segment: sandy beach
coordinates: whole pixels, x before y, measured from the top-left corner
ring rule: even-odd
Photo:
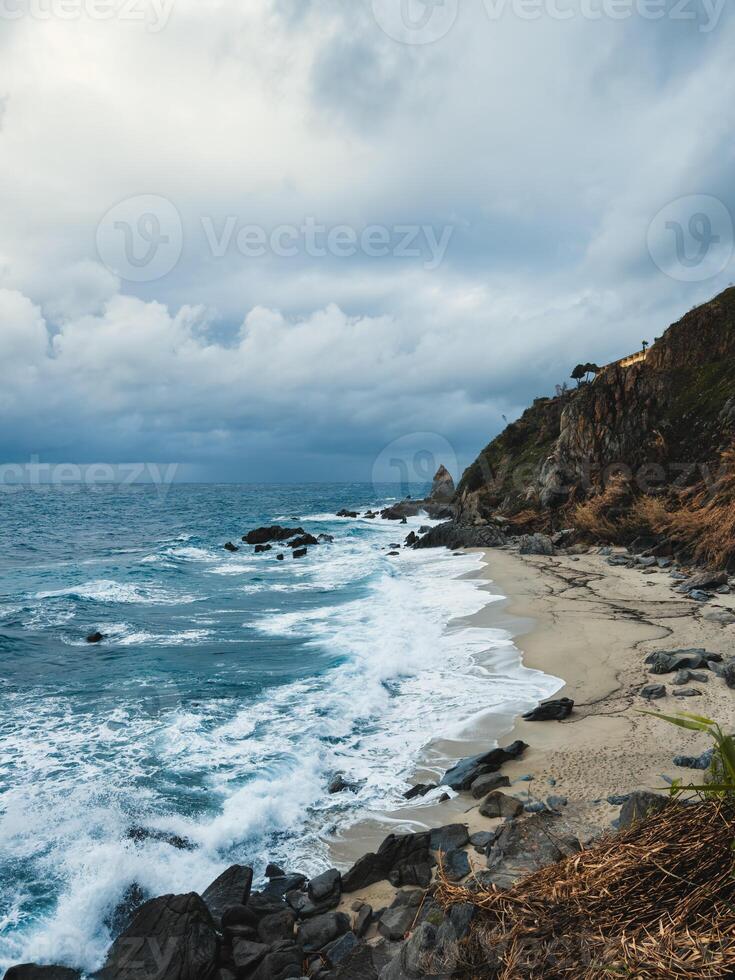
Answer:
[[[610,828],[620,809],[606,798],[640,789],[667,791],[667,780],[683,777],[697,782],[702,773],[673,766],[674,755],[699,755],[710,746],[707,738],[640,713],[646,709],[670,714],[685,710],[715,718],[728,730],[735,728],[735,695],[714,672],[704,671],[708,681],[686,683],[700,692],[697,697],[678,697],[673,675],[649,675],[644,659],[652,651],[703,648],[727,658],[735,653],[735,625],[722,625],[705,618],[717,610],[735,611],[735,595],[722,595],[703,605],[673,590],[679,583],[668,570],[614,567],[599,553],[547,557],[523,556],[508,548],[483,552],[489,592],[507,597],[489,604],[468,622],[473,625],[508,629],[522,653],[524,664],[563,679],[564,685],[556,696],[575,699],[573,715],[565,722],[528,722],[518,718],[485,716],[471,729],[466,740],[432,744],[425,755],[431,760],[489,750],[497,740],[502,746],[519,737],[529,746],[521,760],[504,765],[502,772],[512,780],[508,792],[524,800],[546,800],[551,794],[569,800],[563,811],[567,822],[585,841]],[[379,844],[391,830],[417,830],[465,822],[471,831],[492,830],[501,822],[483,817],[471,795],[464,792],[443,803],[420,805],[373,817],[356,825],[332,846],[334,861],[342,866]],[[395,890],[386,882],[344,898],[345,909],[358,899],[379,907],[389,903]],[[666,697],[649,702],[640,696],[640,688],[649,683],[665,683]],[[417,771],[416,782],[441,775],[441,767],[431,765]],[[486,858],[470,846],[468,852],[473,870],[483,870]]]

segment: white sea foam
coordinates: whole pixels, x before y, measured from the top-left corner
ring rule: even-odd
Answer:
[[[38,600],[70,597],[68,598],[84,599],[107,603],[132,603],[160,605],[171,605],[195,602],[199,597],[192,595],[176,593],[158,586],[140,585],[103,579],[87,582],[76,586],[36,593],[33,598]]]

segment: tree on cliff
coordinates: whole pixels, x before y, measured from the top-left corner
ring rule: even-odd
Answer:
[[[588,363],[582,364],[578,364],[574,369],[571,375],[572,379],[576,380],[579,387],[583,381],[588,381],[588,375],[591,374],[596,375],[601,370],[595,363]]]

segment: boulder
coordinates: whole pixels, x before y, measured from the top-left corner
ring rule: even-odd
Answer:
[[[415,834],[391,835],[384,840],[377,853],[369,853],[362,856],[351,869],[342,876],[342,891],[348,893],[358,890],[376,882],[387,879],[397,887],[404,885],[428,885],[431,877],[431,868],[435,862],[430,852],[430,834],[426,832]]]
[[[284,909],[264,917],[258,922],[257,931],[260,942],[269,947],[281,940],[293,940],[295,927],[296,917],[292,909]]]
[[[232,944],[232,958],[236,971],[237,976],[248,976],[252,970],[256,967],[269,951],[270,947],[261,942],[254,942],[246,940],[238,940]]]
[[[384,952],[378,947],[364,943],[358,943],[345,957],[338,965],[333,974],[333,980],[377,980],[388,959]]]
[[[686,684],[693,681],[700,683],[708,683],[708,677],[705,673],[697,672],[687,669],[682,669],[677,672],[673,680],[673,684],[679,686]]]
[[[487,818],[492,819],[502,818],[511,820],[523,812],[523,804],[514,797],[510,796],[499,791],[493,791],[483,801],[480,807],[479,811],[481,815]]]
[[[98,631],[89,634],[86,638],[86,642],[89,644],[99,644],[106,638],[105,635]]]
[[[293,558],[298,559],[302,558],[306,556],[308,552],[306,548],[302,548],[293,551]]]
[[[258,921],[267,916],[282,911],[285,907],[285,903],[279,894],[271,890],[269,886],[261,892],[255,892],[251,894],[247,904],[248,909]]]
[[[377,927],[379,933],[389,940],[394,941],[402,940],[412,927],[417,913],[417,908],[410,906],[403,905],[386,909],[379,917]]]
[[[240,549],[231,542],[228,542],[223,546],[226,551],[233,553],[238,552]]]
[[[303,976],[303,967],[304,951],[300,946],[288,941],[283,941],[274,945],[271,950],[262,960],[254,972],[248,976],[248,980],[290,980],[290,978],[299,978]]]
[[[420,549],[438,547],[445,547],[454,551],[466,548],[486,548],[495,547],[506,543],[506,539],[501,529],[492,525],[484,525],[480,526],[459,524],[454,521],[448,521],[432,528],[429,532],[414,543],[414,547]]]
[[[331,869],[310,880],[308,888],[308,896],[316,906],[323,907],[325,911],[335,907],[339,904],[342,892],[341,875],[336,869]]]
[[[283,553],[279,553],[276,557],[278,561],[283,561],[285,560],[285,556]]]
[[[572,854],[577,853],[580,849],[579,841],[566,829],[562,818],[548,811],[531,816],[507,822],[501,825],[488,849],[486,881],[502,888],[509,887],[522,877]]]
[[[437,784],[433,783],[429,784],[418,784],[403,794],[403,799],[410,800],[424,796],[437,787]]]
[[[550,556],[555,554],[554,546],[551,539],[548,535],[540,534],[535,534],[531,535],[522,535],[519,540],[519,550],[521,555],[539,555]]]
[[[336,966],[346,958],[358,944],[358,937],[352,932],[347,932],[342,936],[326,946],[322,952],[326,959],[328,964],[332,967]]]
[[[442,463],[439,468],[434,477],[430,494],[430,499],[436,503],[449,503],[453,498],[455,491],[455,486],[454,481],[451,475]]]
[[[355,511],[351,511],[343,509],[336,513],[336,517],[347,518],[351,518],[353,519],[358,518],[359,514]]]
[[[380,980],[416,980],[423,977],[429,977],[439,980],[431,967],[431,962],[435,951],[437,930],[431,923],[424,921],[416,929],[411,936],[402,946],[398,955],[393,958],[380,974]],[[438,976],[443,980],[442,975]]]
[[[489,773],[479,777],[472,783],[470,788],[472,795],[475,799],[481,799],[492,791],[500,788],[510,786],[510,779],[506,776],[496,773]]]
[[[181,836],[163,831],[135,825],[129,828],[126,833],[126,838],[140,843],[148,841],[153,841],[167,844],[179,850],[194,850],[194,844],[188,839]]]
[[[665,684],[649,684],[641,688],[640,692],[640,696],[647,700],[653,700],[665,697],[667,692]]]
[[[720,608],[706,611],[702,615],[702,619],[719,625],[726,626],[735,624],[735,613],[728,609]]]
[[[269,863],[266,868],[265,875],[268,879],[286,877],[286,872],[281,867],[273,863]]]
[[[705,771],[710,768],[714,753],[713,749],[709,749],[701,755],[696,757],[692,756],[685,756],[679,755],[674,757],[673,764],[678,767]]]
[[[284,527],[276,525],[271,527],[262,527],[251,531],[243,537],[243,541],[251,545],[260,545],[275,541],[285,541],[289,539],[305,533],[304,529],[300,527],[292,528]]]
[[[497,748],[485,753],[464,759],[447,771],[441,781],[441,785],[446,785],[458,792],[469,790],[475,780],[480,776],[496,772],[500,769],[505,762],[520,758],[527,747],[526,742],[516,741],[506,748]]]
[[[667,807],[672,802],[669,798],[647,791],[634,791],[628,798],[621,808],[618,825],[621,830],[626,829]]]
[[[532,711],[523,715],[524,720],[529,721],[547,721],[552,720],[561,721],[569,717],[573,711],[574,703],[573,699],[565,698],[550,700],[540,705]]]
[[[228,907],[248,904],[251,891],[253,872],[250,867],[239,865],[233,865],[224,872],[206,888],[202,895],[202,899],[208,908],[214,920],[216,925],[220,925],[222,915]]]
[[[7,980],[80,980],[81,975],[79,971],[59,966],[42,966],[31,963],[10,967],[4,975]]]
[[[430,841],[429,846],[430,850],[447,852],[464,847],[469,843],[469,834],[467,825],[457,823],[434,829],[430,833]]]
[[[198,895],[193,893],[185,895],[168,895],[153,899],[140,908],[129,927],[117,938],[110,949],[104,966],[99,974],[100,980],[139,980],[143,976],[153,977],[157,980],[210,980],[216,972],[219,943],[214,922],[206,905]]]
[[[479,831],[470,836],[470,843],[477,849],[479,848],[481,852],[484,852],[489,844],[493,839],[495,835],[489,831]]]
[[[351,930],[349,919],[344,913],[329,912],[310,919],[299,925],[297,938],[299,943],[306,952],[313,952],[321,949],[329,943]]]
[[[309,546],[316,546],[320,543],[317,538],[310,534],[303,534],[288,542],[288,547],[295,549],[300,549]]]
[[[339,774],[332,778],[328,786],[328,794],[335,795],[351,788],[350,784],[346,781],[342,775]]]
[[[645,660],[649,667],[651,673],[660,675],[677,671],[683,669],[690,669],[709,668],[711,655],[702,650],[694,650],[670,651],[657,651],[647,656]]]
[[[446,878],[450,881],[458,882],[469,875],[471,870],[469,859],[467,853],[463,850],[459,849],[455,849],[444,854],[442,861],[442,867]]]
[[[713,589],[728,584],[728,574],[724,571],[720,572],[709,570],[697,574],[690,578],[683,584],[683,588],[688,591]]]
[[[318,543],[322,544],[323,543],[330,544],[334,542],[334,536],[326,533],[320,533],[318,536]]]
[[[272,545],[268,544],[263,545],[256,545],[254,550],[255,554],[260,554],[269,552],[273,550]]]
[[[299,890],[303,891],[306,885],[308,880],[304,875],[298,874],[290,874],[272,875],[270,876],[266,875],[269,879],[268,883],[262,890],[261,894],[276,899],[280,899],[285,898],[288,893]]]

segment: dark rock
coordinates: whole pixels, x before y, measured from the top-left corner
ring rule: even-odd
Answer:
[[[357,912],[353,928],[356,935],[361,938],[365,936],[371,925],[373,920],[373,909],[369,904],[364,903]]]
[[[689,592],[689,596],[692,600],[703,603],[710,601],[712,597],[710,593],[707,593],[700,590],[693,590]]]
[[[533,801],[531,802],[527,802],[523,805],[523,809],[526,813],[533,814],[537,814],[547,812],[548,808],[545,803],[538,801]]]
[[[285,556],[283,553],[279,553],[276,557],[278,561],[283,561],[285,560]]]
[[[253,973],[249,975],[248,980],[286,980],[292,978],[300,978],[303,974],[303,948],[287,941],[277,943],[272,947],[271,952],[267,954]]]
[[[489,773],[479,777],[471,784],[471,791],[472,795],[475,799],[479,799],[485,796],[490,792],[497,789],[510,786],[510,781],[508,777],[497,773]]]
[[[126,889],[122,897],[113,910],[104,920],[111,936],[115,937],[127,928],[137,912],[146,901],[148,897],[137,882],[133,882]]]
[[[104,966],[98,975],[103,980],[138,980],[142,977],[152,977],[158,980],[209,980],[214,977],[217,964],[218,940],[213,920],[207,907],[198,895],[192,893],[187,895],[169,895],[153,899],[142,906],[131,924],[115,941],[110,949]]]
[[[358,937],[352,932],[348,932],[325,947],[322,954],[326,957],[328,963],[331,967],[335,967],[347,957],[358,944]]]
[[[388,960],[379,948],[365,943],[360,943],[339,963],[333,975],[335,980],[377,980]]]
[[[399,557],[400,553],[396,551],[392,551],[387,553],[388,558],[389,557]]]
[[[228,542],[223,546],[226,551],[233,553],[238,552],[240,549],[231,542]]]
[[[253,530],[243,537],[243,541],[251,545],[260,545],[275,541],[285,541],[298,535],[302,535],[305,533],[303,528],[299,527],[293,528],[289,528],[276,525],[271,527],[264,527]]]
[[[433,783],[429,784],[418,784],[403,794],[403,798],[407,800],[411,800],[418,797],[422,797],[429,793],[433,789],[437,788],[437,784]]]
[[[673,672],[683,669],[692,669],[709,668],[713,655],[699,649],[676,651],[657,651],[645,657],[645,662],[650,665],[650,672],[656,674],[664,674]]]
[[[568,798],[560,795],[550,795],[545,802],[550,809],[558,810],[568,805]]]
[[[418,543],[419,539],[415,532],[411,531],[405,540],[405,545],[408,547],[414,547]]]
[[[310,546],[316,546],[320,543],[317,538],[310,534],[304,534],[287,543],[289,548],[296,549],[301,549]]]
[[[4,975],[5,980],[80,980],[81,976],[80,971],[58,966],[42,966],[30,963],[10,967]]]
[[[442,865],[446,878],[451,881],[459,881],[469,875],[471,870],[469,859],[467,854],[464,850],[456,849],[448,852],[444,854]]]
[[[444,980],[437,977],[431,967],[431,962],[436,946],[436,928],[428,922],[422,922],[403,945],[398,956],[393,959],[380,975],[380,980],[415,980],[413,978],[430,977],[434,980]]]
[[[178,835],[172,834],[166,832],[139,826],[134,826],[129,828],[126,835],[128,839],[141,843],[148,841],[153,841],[167,844],[179,850],[192,850],[194,846],[191,841]]]
[[[334,795],[352,788],[348,782],[344,778],[340,773],[330,781],[328,788],[328,793]]]
[[[478,848],[484,851],[495,835],[491,832],[487,831],[479,831],[470,836],[470,843],[476,848]]]
[[[358,518],[359,515],[358,512],[353,511],[349,511],[345,509],[343,509],[336,514],[337,517],[347,518],[351,518],[353,519]]]
[[[341,875],[337,870],[331,869],[310,880],[308,888],[309,897],[315,905],[323,906],[325,911],[338,905],[342,895]]]
[[[561,721],[569,717],[573,711],[574,701],[568,698],[563,698],[555,700],[551,700],[540,705],[532,711],[523,715],[524,720],[529,721],[547,721],[552,720]]]
[[[298,559],[302,558],[306,556],[308,552],[306,548],[301,548],[303,549],[298,549],[293,551],[293,558]]]
[[[709,570],[699,573],[690,578],[684,583],[684,587],[689,591],[710,589],[719,587],[728,583],[728,575],[726,571],[718,572]]]
[[[261,894],[268,897],[279,900],[285,897],[289,893],[294,891],[303,890],[307,883],[307,879],[304,875],[298,874],[286,874],[279,876],[275,876],[270,877],[268,884],[264,887]]]
[[[384,840],[376,854],[370,853],[363,855],[350,870],[342,876],[342,891],[348,893],[360,889],[381,880],[388,879],[397,887],[410,884],[426,884],[427,871],[430,880],[432,866],[434,862],[429,849],[430,835],[427,831],[419,834],[391,835]]]
[[[631,795],[630,793],[626,794],[612,794],[607,797],[607,801],[610,805],[615,806],[621,806],[627,802],[630,799]]]
[[[312,952],[321,949],[329,943],[351,930],[349,919],[344,913],[329,912],[310,919],[299,925],[298,934],[298,941],[303,947],[306,952]]]
[[[486,753],[463,759],[447,772],[441,780],[441,785],[447,785],[456,791],[464,791],[469,789],[473,783],[479,776],[498,771],[505,762],[517,759],[521,756],[527,747],[526,742],[516,741],[506,748],[497,748]]]
[[[666,797],[647,791],[634,791],[621,808],[619,820],[619,829],[626,829],[667,807],[671,801]]]
[[[579,842],[572,834],[564,832],[562,818],[546,811],[526,818],[510,821],[500,826],[488,851],[488,880],[502,888],[509,887],[521,877],[579,851]]]
[[[270,879],[275,878],[282,878],[286,876],[286,872],[281,868],[273,863],[269,863],[266,868],[265,872],[265,876]]]
[[[272,545],[267,544],[265,545],[256,545],[254,550],[256,554],[266,553],[273,550]]]
[[[667,692],[665,684],[649,684],[641,688],[640,692],[640,696],[647,700],[653,700],[665,697]]]
[[[707,675],[700,672],[699,673],[688,669],[685,669],[678,671],[673,680],[673,684],[679,686],[686,684],[692,681],[700,683],[708,683],[708,679]]]
[[[680,688],[673,691],[673,696],[680,698],[686,698],[702,696],[701,695],[702,692],[697,689],[693,688]]]
[[[326,533],[320,533],[318,536],[318,543],[323,543],[330,544],[334,542],[334,536]]]
[[[247,903],[248,908],[258,921],[268,915],[274,914],[284,909],[285,903],[277,892],[281,889],[270,889],[274,882],[270,882],[266,889],[260,892],[256,892],[252,893]]]
[[[268,946],[272,945],[281,940],[289,940],[293,941],[296,918],[291,908],[265,916],[259,921],[257,929],[260,941]]]
[[[377,927],[380,934],[392,941],[402,940],[413,924],[416,917],[416,908],[409,906],[398,906],[384,911],[379,917]]]
[[[232,950],[232,957],[237,976],[247,977],[250,973],[265,956],[269,951],[270,947],[266,944],[244,940],[239,940],[233,943]]]
[[[718,672],[725,682],[728,688],[735,689],[735,661],[732,661],[725,664]]]
[[[673,760],[674,765],[681,768],[686,768],[705,771],[710,768],[714,753],[713,749],[709,749],[700,756],[696,757],[692,756],[675,756]]]
[[[519,550],[521,555],[540,555],[549,556],[554,555],[555,551],[554,546],[549,536],[542,534],[535,534],[531,535],[522,535],[519,541]]]
[[[480,807],[479,811],[482,816],[491,819],[501,818],[510,819],[514,818],[523,812],[523,804],[517,799],[499,791],[493,791],[483,801]]]
[[[236,927],[247,927],[253,929],[257,934],[258,917],[246,905],[238,904],[227,908],[221,915],[221,925],[223,930]]]
[[[466,846],[469,842],[469,833],[466,824],[452,824],[443,827],[434,829],[430,833],[430,838],[429,849],[433,851],[439,851],[448,852]]]
[[[99,644],[106,638],[105,635],[98,631],[90,634],[86,637],[86,642],[89,644]]]
[[[202,899],[208,908],[217,926],[221,924],[221,917],[225,910],[233,906],[248,904],[251,891],[253,872],[251,868],[240,865],[233,865],[208,886],[202,895]]]
[[[446,547],[453,551],[465,548],[486,548],[498,546],[506,543],[506,538],[498,526],[486,525],[481,526],[457,524],[452,520],[432,528],[427,534],[416,541],[413,547],[420,548]]]

